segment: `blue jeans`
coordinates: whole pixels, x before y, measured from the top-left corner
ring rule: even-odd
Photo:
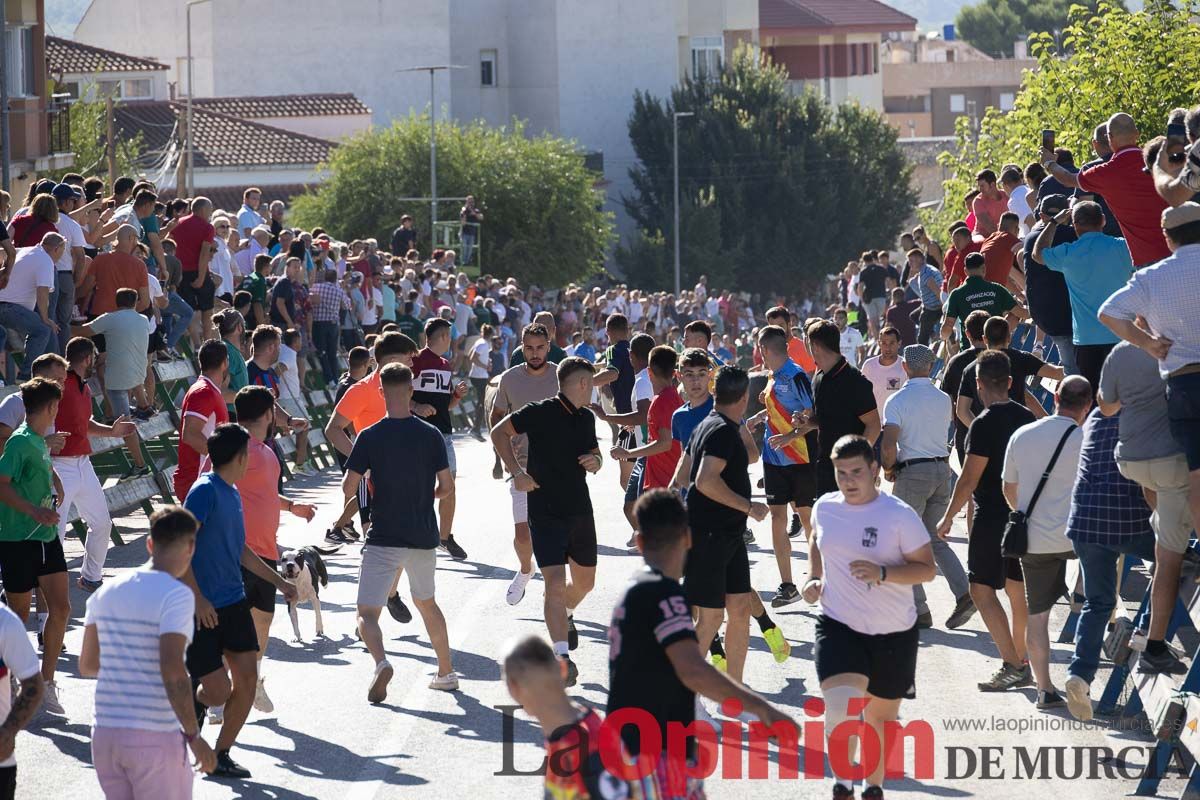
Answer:
[[[59,330],[53,346],[56,352],[60,354],[65,353],[66,345],[71,337],[71,320],[73,315],[75,299],[75,288],[73,272],[64,270],[56,271],[56,283],[55,290],[50,300],[49,317],[58,324]]]
[[[474,251],[476,244],[476,235],[473,233],[462,233],[461,237],[462,253],[461,263],[465,265],[470,262],[471,257]]]
[[[1080,375],[1076,359],[1076,347],[1073,342],[1071,334],[1064,336],[1048,336],[1054,343],[1059,353],[1060,361],[1066,375]]]
[[[1167,378],[1167,409],[1171,434],[1185,455],[1190,473],[1200,470],[1200,372]]]
[[[165,336],[165,343],[168,349],[174,348],[181,337],[186,333],[195,312],[175,291],[168,293],[168,305],[162,312],[163,325],[166,331]]]
[[[317,350],[322,369],[323,380],[326,384],[337,381],[338,376],[338,344],[339,338],[338,323],[330,321],[313,321],[313,345]]]
[[[1080,677],[1090,684],[1094,678],[1099,664],[1100,653],[1109,619],[1116,602],[1117,562],[1120,555],[1125,554],[1153,561],[1155,541],[1153,534],[1147,533],[1110,545],[1104,545],[1076,542],[1072,543],[1080,562],[1084,587],[1085,600],[1077,625],[1074,644],[1075,648],[1067,674]]]
[[[22,382],[30,378],[32,362],[38,357],[50,350],[56,340],[50,326],[45,323],[37,312],[14,303],[0,302],[0,326],[13,329],[25,336],[25,346],[24,358],[18,376]]]

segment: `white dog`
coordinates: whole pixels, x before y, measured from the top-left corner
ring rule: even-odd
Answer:
[[[328,585],[328,574],[321,555],[328,555],[337,552],[338,548],[324,550],[311,545],[302,548],[285,552],[279,562],[278,568],[281,575],[295,584],[297,591],[297,600],[288,603],[288,612],[293,626],[296,642],[303,642],[298,623],[297,607],[300,602],[310,602],[316,618],[316,636],[324,636],[319,595],[319,587]]]

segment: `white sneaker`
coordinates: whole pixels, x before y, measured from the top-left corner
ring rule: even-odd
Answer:
[[[292,471],[293,475],[297,475],[305,477],[312,477],[318,474],[316,469],[310,464],[306,462],[305,464],[295,467]]]
[[[270,713],[274,711],[273,703],[265,691],[264,680],[263,676],[257,679],[256,691],[253,703],[253,708],[258,711],[265,713]]]
[[[368,692],[368,701],[371,703],[381,703],[386,697],[388,684],[393,676],[394,670],[388,661],[385,659],[376,664],[373,677]]]
[[[1066,681],[1065,688],[1068,710],[1077,720],[1086,722],[1093,719],[1093,710],[1090,695],[1090,684],[1077,675],[1071,675]]]
[[[223,704],[218,706],[213,706],[208,709],[208,723],[211,725],[223,725],[224,720],[223,713]]]
[[[514,606],[521,602],[525,594],[526,588],[528,584],[533,578],[534,573],[532,570],[528,573],[517,572],[507,589],[506,600],[508,604]]]
[[[48,713],[61,716],[65,716],[65,710],[60,702],[57,684],[53,681],[50,681],[45,684],[45,692],[43,702],[43,710]]]
[[[429,685],[430,689],[445,691],[456,691],[459,687],[459,676],[456,672],[451,672],[446,675],[442,676],[435,675]]]

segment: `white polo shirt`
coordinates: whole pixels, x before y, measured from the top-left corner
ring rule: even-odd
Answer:
[[[929,377],[914,377],[907,380],[900,390],[889,397],[883,407],[883,425],[899,427],[897,460],[901,462],[919,458],[938,458],[948,456],[948,432],[952,417],[952,404],[949,396],[934,386]]]
[[[1076,427],[1067,440],[1028,521],[1029,554],[1069,553],[1073,548],[1065,533],[1070,511],[1072,493],[1078,469],[1083,435],[1082,428]],[[1059,442],[1075,420],[1059,415],[1052,415],[1020,428],[1010,438],[1006,451],[1003,470],[1003,482],[1018,484],[1018,508],[1025,511]]]

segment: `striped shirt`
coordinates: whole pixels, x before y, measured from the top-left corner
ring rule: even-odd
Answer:
[[[1153,533],[1150,523],[1151,512],[1145,501],[1141,487],[1123,476],[1118,469],[1115,452],[1119,437],[1119,414],[1107,418],[1097,409],[1092,411],[1084,425],[1078,473],[1072,494],[1070,513],[1067,525],[1067,538],[1075,542],[1107,546],[1116,546],[1140,535]]]
[[[312,309],[312,318],[314,322],[338,322],[340,311],[351,307],[349,298],[341,287],[337,283],[323,282],[311,285],[308,298]]]
[[[106,582],[88,601],[84,625],[96,627],[100,645],[101,661],[95,696],[95,725],[102,728],[125,728],[161,732],[180,731],[180,724],[168,699],[162,682],[159,646],[162,634],[181,633],[190,644],[193,632],[194,596],[185,585],[165,572],[154,570],[147,565]]]

